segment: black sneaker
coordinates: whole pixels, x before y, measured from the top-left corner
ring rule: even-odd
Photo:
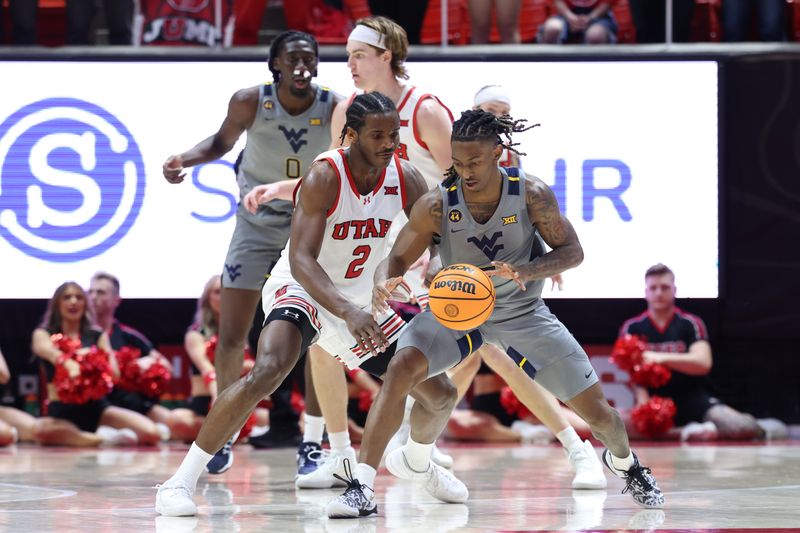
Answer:
[[[235,440],[235,437],[226,442],[223,446],[212,458],[206,465],[206,471],[210,474],[221,474],[229,470],[233,463],[233,456],[232,447]]]
[[[651,473],[650,468],[641,466],[637,456],[633,453],[634,463],[627,471],[622,471],[614,467],[611,461],[611,455],[609,450],[605,449],[602,455],[603,463],[617,476],[625,479],[626,485],[622,492],[623,494],[629,492],[632,496],[636,503],[643,507],[654,509],[662,508],[664,504],[664,497],[655,480]]]
[[[296,458],[297,462],[297,476],[311,473],[317,469],[321,461],[320,459],[322,450],[321,445],[314,442],[302,442],[298,449]]]
[[[260,436],[248,438],[248,442],[255,448],[260,449],[289,448],[296,448],[301,442],[301,436],[297,430],[291,431],[281,431],[272,428]]]
[[[329,502],[326,508],[328,517],[331,518],[352,518],[365,517],[377,514],[377,506],[373,500],[374,492],[372,488],[362,484],[358,480],[353,478],[349,459],[344,459],[345,478],[344,478],[335,473],[334,476],[348,485],[344,493]]]

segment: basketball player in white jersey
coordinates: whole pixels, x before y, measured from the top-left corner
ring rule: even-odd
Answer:
[[[247,142],[237,166],[237,178],[242,198],[257,185],[299,178],[318,154],[331,146],[330,120],[333,109],[341,100],[340,96],[311,82],[317,72],[318,44],[311,35],[289,30],[276,37],[270,47],[269,66],[274,82],[239,90],[231,97],[227,114],[218,132],[185,152],[169,157],[163,166],[164,177],[172,184],[183,182],[186,168],[216,160],[231,150],[243,132],[247,132]],[[249,213],[240,202],[236,215],[236,224],[222,274],[222,311],[214,374],[205,376],[220,392],[237,379],[241,373],[244,348],[264,281],[288,240],[292,209],[291,202],[273,199]],[[220,449],[208,466],[209,473],[224,473],[233,463],[232,439]],[[312,387],[307,387],[306,407],[309,415],[321,415]],[[280,433],[283,428],[274,427],[274,433]],[[321,421],[317,432],[322,436]]]
[[[306,174],[297,195],[290,239],[262,292],[266,318],[253,371],[221,392],[178,471],[158,489],[156,511],[166,516],[189,516],[198,512],[192,498],[198,479],[210,457],[243,423],[260,399],[274,391],[295,364],[303,350],[314,343],[338,357],[350,368],[360,367],[391,382],[396,375],[403,381],[405,365],[388,366],[397,353],[411,354],[428,372],[427,378],[412,390],[417,400],[411,434],[420,441],[418,476],[407,475],[423,482],[430,493],[444,502],[462,503],[468,496],[467,488],[450,473],[429,461],[433,439],[440,433],[455,403],[455,389],[443,370],[465,356],[453,334],[424,337],[407,335],[404,321],[391,311],[373,317],[370,306],[372,279],[376,266],[386,256],[389,228],[398,211],[409,211],[416,200],[428,191],[417,169],[393,154],[398,144],[399,118],[392,101],[377,92],[356,97],[347,116],[347,133],[351,141],[350,148],[324,152]],[[354,457],[343,457],[341,461],[350,497],[337,512],[366,516],[377,512],[372,489],[375,471],[359,467],[360,480],[352,477],[349,466]]]

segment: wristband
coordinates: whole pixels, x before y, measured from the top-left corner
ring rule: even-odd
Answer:
[[[205,372],[202,376],[205,384],[207,386],[208,386],[217,379],[216,372],[213,370]]]

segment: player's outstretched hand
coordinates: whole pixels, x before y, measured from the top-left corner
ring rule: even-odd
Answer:
[[[244,206],[250,213],[255,214],[259,205],[265,204],[278,197],[279,191],[277,184],[272,183],[270,184],[263,184],[255,187],[244,197]]]
[[[369,352],[374,356],[385,351],[388,346],[388,340],[373,317],[368,313],[359,309],[355,309],[343,316],[349,331],[354,338],[358,346],[365,352]]]
[[[177,184],[182,182],[185,176],[182,157],[179,155],[172,155],[167,159],[162,168],[163,174],[167,181],[172,184]]]
[[[564,291],[564,282],[562,274],[557,274],[550,277],[551,283],[551,290],[555,290],[557,286],[558,291]]]
[[[495,269],[485,271],[486,275],[490,277],[497,276],[503,278],[513,280],[523,291],[527,290],[525,284],[521,281],[519,273],[514,267],[507,263],[499,261],[492,261],[491,264]]]
[[[376,321],[379,314],[390,311],[386,300],[391,300],[404,302],[408,302],[411,295],[410,289],[401,275],[388,279],[381,284],[374,285],[372,295],[372,307],[373,317]]]

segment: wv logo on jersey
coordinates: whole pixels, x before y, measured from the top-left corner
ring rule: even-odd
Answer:
[[[502,237],[502,232],[498,231],[493,234],[489,239],[485,236],[481,236],[480,239],[473,237],[468,238],[467,241],[472,243],[484,253],[490,260],[494,260],[498,252],[504,248],[503,244],[495,244],[498,238]]]
[[[302,147],[307,144],[307,140],[303,139],[304,135],[308,133],[308,128],[303,128],[297,131],[294,128],[288,129],[281,124],[278,128],[284,135],[296,155]]]
[[[144,199],[145,179],[143,157],[133,136],[116,117],[96,104],[73,98],[51,98],[29,103],[0,122],[0,237],[25,254],[42,260],[56,262],[76,262],[98,256],[119,242],[128,232],[136,221]]]

